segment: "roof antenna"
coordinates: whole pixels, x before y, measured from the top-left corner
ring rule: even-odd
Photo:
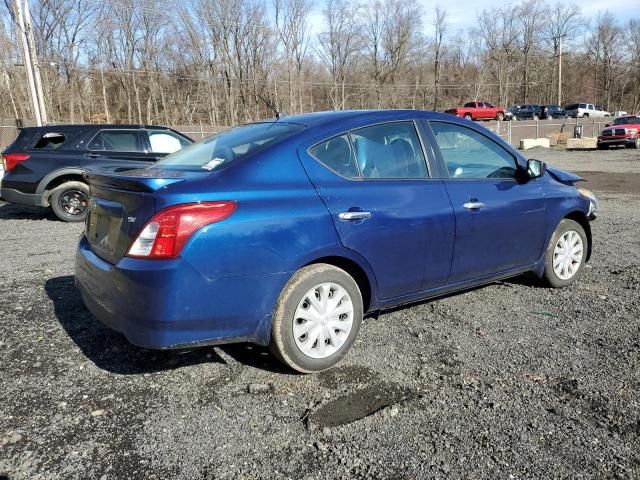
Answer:
[[[256,92],[256,95],[272,110],[275,114],[276,121],[277,119],[278,121],[281,117],[281,113],[275,108],[273,104],[263,97],[263,96]]]

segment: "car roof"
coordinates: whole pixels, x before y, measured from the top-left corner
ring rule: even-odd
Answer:
[[[281,116],[278,120],[273,119],[265,120],[261,122],[279,121],[285,123],[293,123],[307,126],[308,127],[316,127],[334,123],[335,122],[347,122],[357,120],[365,121],[392,120],[396,118],[451,118],[451,115],[425,110],[395,109],[379,110],[360,110],[328,111],[298,114]]]
[[[59,131],[70,130],[78,130],[91,128],[100,129],[150,129],[169,130],[170,127],[154,125],[126,124],[90,124],[86,123],[84,124],[49,124],[44,126],[26,127],[22,127],[21,130]]]

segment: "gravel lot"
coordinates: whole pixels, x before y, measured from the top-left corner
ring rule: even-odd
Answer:
[[[366,321],[355,348],[340,367],[318,375],[302,376],[283,371],[264,349],[246,345],[204,348],[186,352],[152,352],[132,347],[119,335],[102,326],[85,310],[73,285],[73,253],[82,225],[62,224],[45,213],[0,204],[0,479],[88,479],[385,478],[403,479],[424,478],[640,478],[640,152],[627,150],[586,153],[539,149],[529,155],[584,174],[601,198],[600,218],[593,224],[595,243],[593,258],[579,283],[564,291],[542,288],[523,277],[386,313]]]

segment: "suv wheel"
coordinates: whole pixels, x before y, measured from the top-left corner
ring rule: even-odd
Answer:
[[[270,348],[273,354],[289,367],[302,373],[309,373],[321,371],[336,365],[348,352],[354,343],[362,322],[363,314],[363,303],[360,291],[354,279],[343,270],[328,264],[315,264],[303,268],[294,274],[283,290],[274,311]]]
[[[61,220],[67,222],[80,222],[85,220],[88,208],[89,192],[89,188],[87,184],[79,181],[70,181],[62,184],[54,189],[50,196],[50,203],[53,213]]]
[[[570,219],[563,219],[559,224],[552,237],[547,249],[545,261],[544,278],[550,287],[561,288],[571,285],[579,276],[586,259],[588,244],[586,233],[580,224]]]

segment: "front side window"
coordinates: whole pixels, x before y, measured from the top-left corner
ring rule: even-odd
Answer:
[[[460,125],[442,122],[431,122],[430,124],[439,148],[451,178],[472,179],[495,178],[515,178],[517,171],[515,157],[493,140],[474,130]]]
[[[140,152],[143,150],[141,146],[138,131],[132,130],[102,130],[93,138],[89,144],[89,150],[97,150],[117,152]]]
[[[393,122],[358,129],[351,132],[351,137],[360,171],[363,178],[396,179],[415,179],[427,177],[426,163],[418,136],[413,122]]]
[[[187,140],[169,131],[147,131],[150,146],[153,153],[160,153],[164,154],[173,153],[190,144]]]
[[[309,149],[309,154],[334,172],[342,176],[352,178],[358,176],[358,171],[350,144],[349,139],[347,134],[343,134],[329,139]]]

